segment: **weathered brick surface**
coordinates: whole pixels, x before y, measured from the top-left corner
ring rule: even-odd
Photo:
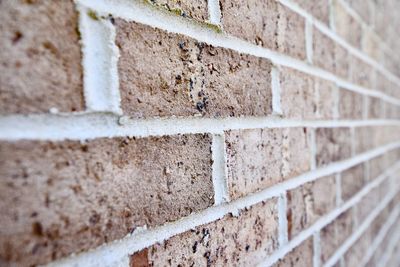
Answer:
[[[328,176],[306,184],[296,189],[289,190],[287,194],[287,210],[288,232],[290,239],[297,235],[301,231],[309,227],[318,219],[322,216],[327,214],[335,208],[336,203],[335,176]]]
[[[347,79],[349,74],[349,55],[347,51],[341,46],[315,28],[314,27],[313,34],[313,63],[317,66],[335,74],[342,78]]]
[[[126,138],[106,139],[97,139],[83,143],[72,141],[56,142],[22,141],[15,143],[1,142],[0,151],[0,190],[2,197],[0,204],[0,256],[7,261],[22,265],[44,263],[74,252],[85,250],[124,236],[137,227],[146,225],[151,227],[169,221],[174,221],[195,211],[201,210],[214,204],[211,174],[211,137],[207,135],[178,135],[169,137],[133,139]]]
[[[231,198],[237,198],[268,187],[310,170],[310,147],[306,128],[278,128],[274,129],[260,129],[238,130],[233,130],[225,132],[226,141],[228,176],[228,187]]]
[[[358,93],[347,90],[341,88],[339,91],[339,105],[338,103],[339,117],[340,119],[357,120],[359,120],[363,118],[363,112],[364,96]]]
[[[305,19],[288,8],[274,0],[258,1],[254,0],[248,1],[244,5],[242,1],[236,0],[221,0],[222,14],[222,24],[225,31],[230,34],[270,49],[278,51],[296,58],[306,60],[305,37]]]
[[[351,234],[353,230],[353,215],[351,210],[347,210],[347,211],[338,216],[335,220],[322,229],[320,233],[321,245],[321,262],[323,263],[327,261],[334,253],[340,246]]]
[[[272,266],[276,267],[290,267],[294,266],[299,267],[308,267],[313,265],[313,242],[312,238],[310,238],[305,241],[303,241],[300,245],[295,248],[282,259],[277,262],[277,263]]]
[[[132,22],[126,22],[122,20],[116,20],[117,36],[116,42],[120,49],[121,56],[119,62],[120,86],[123,111],[128,115],[141,118],[160,116],[189,116],[199,114],[206,116],[259,116],[271,114],[271,82],[270,78],[271,64],[268,60],[237,53],[233,51],[208,45],[182,35],[170,33]]]
[[[298,119],[332,119],[334,114],[334,104],[335,94],[337,93],[337,89],[334,83],[308,75],[296,70],[288,68],[281,68],[280,73],[281,103],[281,107],[284,117]]]
[[[293,1],[295,2],[302,8],[306,11],[310,13],[311,15],[319,20],[325,24],[329,25],[329,0],[297,0]]]
[[[2,20],[0,27],[0,34],[1,38],[0,47],[0,114],[21,113],[37,113],[48,112],[50,108],[55,108],[62,112],[83,111],[82,69],[81,64],[81,56],[77,26],[78,15],[75,11],[73,2],[68,0],[64,1],[28,1],[6,0],[0,2],[0,13]]]
[[[343,38],[353,46],[359,48],[361,47],[362,29],[361,24],[354,18],[350,15],[344,7],[339,0],[332,0],[332,11],[334,15],[334,21],[333,26],[337,34]]]
[[[159,7],[164,8],[178,15],[195,19],[195,20],[204,21],[208,20],[207,4],[207,0],[185,0],[181,1],[171,0],[150,0],[149,3]]]
[[[343,160],[349,158],[351,155],[351,136],[349,128],[317,128],[316,131],[316,160],[317,166],[321,166],[337,161]]]
[[[144,262],[149,265],[143,266],[254,266],[278,248],[278,222],[277,199],[271,199],[271,200],[257,204],[247,209],[242,211],[238,217],[228,215],[221,219],[206,225],[200,226],[194,229],[179,235],[175,236],[160,244],[156,244],[139,253],[146,256],[137,257],[137,253],[131,256],[131,266],[140,266],[134,262],[138,259],[147,258]]]
[[[341,181],[342,195],[342,199],[345,201],[349,199],[353,196],[363,187],[364,183],[364,165],[360,164],[346,170],[341,173]]]

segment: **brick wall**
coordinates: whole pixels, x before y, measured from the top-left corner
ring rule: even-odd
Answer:
[[[318,266],[398,266],[400,261],[400,57],[397,29],[400,25],[397,0],[276,0],[250,1],[228,0],[150,0],[70,0],[1,0],[0,5],[0,173],[0,266],[28,266],[46,264],[57,266]]]

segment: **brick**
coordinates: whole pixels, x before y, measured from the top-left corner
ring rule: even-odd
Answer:
[[[375,149],[381,146],[386,145],[393,142],[397,142],[399,138],[400,127],[396,126],[380,126],[376,127],[370,126],[366,126],[362,127],[355,127],[355,153],[362,153],[372,149]]]
[[[373,158],[369,162],[369,175],[368,175],[370,179],[371,180],[375,179],[385,171],[388,166],[386,159],[384,156],[384,155]]]
[[[380,202],[380,196],[381,184],[380,186],[373,189],[365,196],[362,199],[356,206],[354,213],[356,217],[358,222],[361,223],[368,217],[373,210]],[[382,186],[382,189],[387,187],[386,186]],[[385,192],[388,193],[389,191]]]
[[[363,119],[363,110],[364,96],[358,93],[352,91],[346,90],[341,88],[339,91],[339,103],[338,107],[339,111],[339,119],[359,120]]]
[[[305,241],[304,241],[290,252],[282,259],[277,262],[277,263],[272,266],[276,267],[290,267],[294,266],[299,267],[306,267],[313,266],[313,243],[312,238],[310,238]]]
[[[381,112],[385,115],[383,116],[388,119],[400,119],[400,107],[396,105],[394,105],[380,101],[384,107],[381,108],[385,110]]]
[[[367,23],[372,23],[372,9],[371,11],[372,6],[371,5],[372,1],[358,0],[346,0],[352,9]]]
[[[302,8],[316,18],[322,22],[327,25],[329,24],[329,0],[295,0],[296,3]]]
[[[380,45],[380,41],[375,32],[366,27],[363,29],[362,46],[362,51],[368,55],[370,57],[379,62],[380,61],[382,57],[382,53]]]
[[[116,239],[122,238],[137,227],[146,225],[150,227],[176,220],[191,213],[213,205],[213,191],[211,173],[211,135],[177,135],[167,137],[96,139],[83,143],[75,141],[52,142],[30,141],[20,141],[16,143],[0,142],[0,192],[4,200],[0,204],[0,257],[12,264],[23,265],[42,264],[69,254],[85,250]]]
[[[332,9],[334,20],[333,26],[337,34],[347,41],[353,46],[357,48],[361,48],[361,42],[362,28],[360,23],[348,13],[344,6],[337,0],[332,0]]]
[[[81,56],[77,26],[78,15],[74,8],[74,1],[20,1],[6,0],[0,2],[0,13],[2,20],[0,27],[1,40],[0,45],[0,114],[19,113],[23,114],[48,112],[52,107],[62,112],[82,111],[84,106],[82,84],[82,77]]]
[[[182,116],[201,115],[209,117],[232,116],[262,116],[270,114],[272,110],[271,101],[271,64],[268,60],[237,53],[231,50],[212,46],[178,34],[168,33],[164,31],[133,22],[126,22],[122,20],[116,20],[117,35],[116,42],[120,49],[121,56],[118,64],[123,112],[134,117],[141,118],[163,116]]]
[[[313,224],[322,216],[328,213],[335,208],[336,204],[335,176],[327,176],[301,186],[295,189],[289,190],[287,193],[287,212],[288,230],[289,238],[291,239],[299,233]]]
[[[378,98],[377,98],[372,97],[368,98],[368,103],[369,107],[368,116],[369,119],[381,119],[385,118],[385,109],[386,103],[382,100]]]
[[[160,244],[156,244],[146,249],[146,253],[138,252],[142,254],[147,254],[147,266],[254,266],[278,248],[278,222],[277,199],[271,199],[266,202],[262,202],[242,211],[238,217],[228,215],[221,219],[203,226],[199,226],[194,229],[179,235],[175,236]],[[134,253],[131,259],[131,266],[139,266],[134,261],[137,257]]]
[[[284,117],[296,119],[332,119],[334,114],[334,100],[337,89],[334,83],[320,79],[290,68],[282,68],[280,72],[281,102],[281,106]]]
[[[317,166],[327,165],[328,164],[336,161],[340,161],[349,158],[351,155],[351,134],[349,128],[339,127],[341,128],[320,128],[316,129],[316,158]]]
[[[352,83],[356,84],[369,89],[375,88],[375,79],[376,71],[369,65],[365,62],[358,58],[354,56],[350,56],[350,65],[349,78]]]
[[[342,78],[347,79],[349,75],[349,55],[347,51],[341,46],[333,40],[328,37],[315,28],[314,27],[313,36],[313,63],[317,66],[326,70]]]
[[[362,262],[371,243],[371,238],[370,234],[367,229],[367,231],[362,234],[360,238],[356,241],[344,255],[344,258],[345,266],[358,266],[360,262]]]
[[[364,168],[362,163],[351,168],[346,170],[341,173],[341,178],[342,198],[345,202],[346,201],[352,197],[360,190],[361,190],[364,184]]]
[[[237,37],[267,48],[272,50],[277,51],[302,60],[306,60],[305,37],[305,19],[288,8],[274,0],[258,1],[247,1],[245,5],[239,0],[221,0],[222,19],[222,23],[224,30],[228,33]]]
[[[336,219],[322,229],[320,233],[321,245],[321,262],[325,263],[344,242],[351,234],[353,230],[353,216],[351,210],[347,210],[336,218]]]
[[[277,128],[275,129],[261,129],[233,130],[225,132],[228,175],[228,187],[231,198],[235,199],[271,186],[310,170],[310,149],[307,130],[306,128]]]
[[[147,2],[159,7],[164,8],[169,11],[181,16],[191,18],[200,21],[208,21],[207,0],[186,0],[182,1],[170,0],[151,0]]]

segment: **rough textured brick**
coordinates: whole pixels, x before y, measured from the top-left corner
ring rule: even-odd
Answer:
[[[360,164],[342,172],[341,177],[342,199],[345,201],[349,199],[355,195],[362,188],[364,184],[364,168],[362,164]]]
[[[349,56],[347,51],[342,47],[334,41],[325,35],[315,28],[314,27],[313,36],[313,62],[315,65],[335,74],[342,78],[347,79],[349,74]]]
[[[336,218],[335,220],[322,229],[320,233],[321,245],[321,262],[323,263],[327,261],[341,245],[351,234],[353,230],[353,219],[351,210],[347,210]]]
[[[175,236],[160,244],[156,244],[139,253],[147,255],[146,266],[254,266],[278,248],[278,222],[277,199],[271,199],[266,202],[262,202],[242,211],[238,217],[228,215],[221,219],[206,225],[200,226],[194,229],[179,235]],[[135,259],[139,258],[136,253],[131,258],[131,266],[140,266],[135,264]]]
[[[290,68],[282,68],[280,72],[281,102],[281,106],[284,117],[299,119],[332,119],[334,114],[334,100],[337,89],[334,83],[320,79]]]
[[[316,18],[322,22],[327,25],[329,24],[329,0],[297,0],[293,1],[295,2],[302,8]]]
[[[171,0],[150,0],[149,2],[154,5],[164,8],[181,16],[186,17],[192,18],[201,21],[205,21],[208,19],[207,4],[207,0],[185,0],[181,1]]]
[[[287,212],[288,230],[289,238],[291,239],[303,230],[311,226],[315,221],[335,208],[336,203],[335,176],[328,176],[306,184],[298,188],[287,191]]]
[[[278,51],[296,58],[304,60],[306,58],[305,41],[305,19],[281,4],[274,0],[258,1],[254,0],[248,1],[244,4],[238,0],[221,0],[222,14],[222,24],[225,31],[230,34],[270,49]]]
[[[121,56],[119,62],[120,86],[122,102],[122,108],[125,113],[135,117],[178,116],[202,115],[207,116],[240,116],[244,115],[255,116],[271,114],[271,82],[270,77],[271,63],[267,60],[237,53],[231,50],[215,47],[194,40],[182,35],[170,33],[132,22],[126,22],[122,20],[116,20],[117,35],[116,42],[120,49]]]
[[[341,88],[339,91],[339,107],[338,105],[339,113],[339,118],[342,119],[357,120],[361,120],[363,117],[363,106],[364,96],[358,93],[352,91],[346,90]]]
[[[316,131],[316,147],[317,145],[316,153],[317,151],[316,158],[317,166],[321,166],[337,161],[343,160],[349,158],[351,155],[351,136],[349,128],[318,128]]]
[[[36,1],[28,1],[6,0],[0,2],[0,13],[2,20],[0,27],[0,35],[2,40],[0,44],[0,114],[19,113],[35,113],[48,112],[52,107],[64,112],[81,111],[83,107],[82,74],[81,59],[77,21],[78,16],[74,9],[74,3],[70,1],[46,1],[42,0]]]
[[[334,23],[333,25],[336,32],[343,38],[353,46],[360,48],[361,46],[361,41],[362,29],[361,24],[348,13],[341,3],[337,0],[332,0],[332,10],[334,18]]]
[[[294,266],[299,267],[306,267],[313,266],[313,243],[312,238],[309,238],[291,251],[284,258],[280,260],[275,264],[272,266],[277,267],[290,267]]]
[[[0,142],[0,192],[3,199],[0,203],[0,257],[11,263],[26,265],[44,263],[71,253],[89,249],[109,241],[121,238],[137,227],[145,225],[150,227],[178,219],[191,213],[213,205],[213,193],[211,173],[211,137],[207,135],[178,135],[169,137],[133,139],[126,138],[106,139],[97,139],[82,143],[74,141],[53,142],[23,141],[16,143]]]
[[[375,88],[375,76],[376,74],[374,69],[369,65],[365,62],[355,56],[350,56],[350,65],[349,78],[352,83],[365,87],[370,89]]]
[[[307,128],[277,128],[275,129],[264,129],[232,130],[226,132],[226,144],[229,194],[233,198],[237,198],[260,190],[310,170],[310,149],[307,132]]]

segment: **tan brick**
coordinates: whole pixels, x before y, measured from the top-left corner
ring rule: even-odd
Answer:
[[[297,0],[293,1],[296,2],[300,7],[304,9],[314,17],[321,21],[322,22],[327,25],[329,24],[329,0]]]
[[[351,168],[346,170],[341,173],[341,181],[342,195],[342,199],[345,201],[349,199],[355,195],[359,190],[361,190],[364,184],[364,167],[362,163]]]
[[[307,183],[298,188],[287,191],[287,212],[288,230],[289,238],[291,239],[303,230],[309,227],[314,223],[322,216],[328,213],[335,208],[336,203],[335,176],[327,176],[312,182]]]
[[[258,1],[255,0],[247,1],[245,5],[241,0],[221,0],[222,14],[222,23],[224,30],[228,33],[240,38],[262,46],[291,56],[303,60],[306,58],[305,40],[305,19],[288,8],[274,0]]]
[[[368,176],[370,180],[371,180],[375,179],[385,171],[388,166],[386,159],[383,155],[374,158],[369,161],[369,174]]]
[[[0,114],[21,113],[26,114],[48,112],[52,107],[64,112],[82,111],[84,105],[83,100],[81,55],[77,22],[78,16],[72,1],[46,1],[42,0],[36,1],[22,1],[6,0],[0,2],[0,13],[2,20],[0,27],[0,34],[1,38],[0,47]]]
[[[347,79],[349,75],[349,55],[347,51],[341,46],[337,43],[325,35],[315,28],[314,27],[313,36],[313,63],[317,66],[326,70],[333,73],[342,78]]]
[[[204,21],[208,20],[207,4],[207,0],[185,0],[181,1],[171,0],[151,0],[147,2],[159,7],[164,8],[169,11],[181,16],[196,19],[194,20]]]
[[[380,42],[381,42],[374,31],[370,29],[365,27],[363,30],[362,45],[362,51],[365,53],[370,57],[377,61],[381,60],[382,56],[382,50],[381,52]]]
[[[356,153],[362,153],[372,149],[375,149],[381,146],[383,146],[393,142],[397,142],[399,139],[400,127],[396,126],[365,126],[363,127],[359,127],[355,128],[355,147]]]
[[[276,267],[290,267],[294,266],[299,267],[306,267],[313,266],[313,243],[312,238],[310,238],[305,241],[304,241],[290,252],[282,259],[277,262],[277,263],[272,266]]]
[[[228,215],[217,221],[195,228],[195,229],[173,237],[163,243],[154,245],[139,254],[147,254],[147,266],[254,266],[269,255],[278,248],[278,222],[277,199],[271,199],[266,202],[262,202],[242,211],[238,217]],[[131,259],[131,266],[139,266],[134,263],[135,259],[139,258],[134,253]]]
[[[351,155],[351,136],[349,128],[318,128],[316,131],[316,158],[317,166],[325,165],[336,161],[340,161],[349,158]]]
[[[310,170],[310,149],[307,130],[306,128],[278,128],[274,129],[262,129],[232,130],[226,132],[226,143],[229,195],[234,199],[268,187]]]
[[[347,210],[336,218],[335,220],[322,229],[320,233],[321,245],[321,262],[325,263],[343,243],[351,234],[353,230],[353,216],[351,210]]]
[[[339,0],[332,0],[332,9],[334,20],[333,26],[337,34],[343,38],[353,46],[359,48],[361,47],[361,42],[362,28],[360,23],[350,15],[342,4]]]
[[[391,105],[393,104],[386,103],[381,100],[381,105],[384,105],[384,107],[381,107],[381,110],[384,109],[384,113],[382,110],[381,113],[386,115],[384,117],[388,119],[400,119],[400,107],[396,105]]]
[[[281,102],[281,106],[284,117],[299,119],[332,119],[333,117],[334,96],[337,90],[336,86],[332,83],[306,74],[296,70],[288,68],[282,68],[280,72]]]
[[[362,199],[359,203],[357,203],[354,213],[354,216],[356,216],[358,222],[361,223],[368,217],[373,210],[380,202],[380,192],[383,188],[387,188],[384,185],[382,189],[381,190],[381,186],[380,186],[373,189],[365,196]]]
[[[369,97],[368,100],[369,109],[368,114],[368,118],[373,119],[380,119],[385,117],[385,113],[386,103],[382,100],[379,98]]]
[[[178,219],[191,213],[213,205],[213,191],[211,173],[211,137],[207,135],[179,135],[167,137],[132,139],[127,138],[97,139],[82,143],[74,141],[53,142],[23,141],[16,143],[0,142],[0,192],[3,199],[0,203],[0,257],[11,263],[24,265],[39,264],[76,252],[89,249],[106,242],[121,238],[137,227],[145,225],[150,227]]]
[[[375,88],[375,84],[374,80],[376,73],[376,71],[369,65],[365,62],[355,56],[350,56],[350,63],[349,78],[352,83],[365,87],[370,89]]]
[[[338,107],[339,111],[339,119],[359,120],[363,119],[363,110],[364,96],[358,93],[347,90],[341,88],[339,91],[339,103]]]
[[[187,116],[199,114],[210,117],[215,116],[263,116],[271,113],[271,63],[267,60],[237,53],[231,50],[211,46],[181,35],[170,33],[132,22],[116,20],[117,35],[116,41],[120,49],[119,67],[122,108],[125,113],[135,117],[174,116]]]
[[[355,242],[345,254],[344,256],[345,266],[358,266],[365,256],[368,248],[369,248],[371,243],[371,238],[370,233],[367,229],[367,231],[363,233],[359,239]]]

